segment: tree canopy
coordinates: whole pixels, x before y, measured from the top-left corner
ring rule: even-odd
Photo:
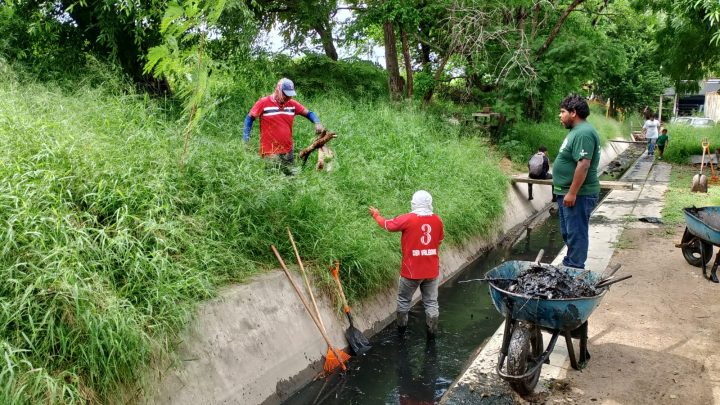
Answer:
[[[617,108],[639,108],[668,84],[674,84],[680,91],[691,90],[699,80],[717,71],[720,46],[720,4],[709,0],[564,0],[551,2],[539,0],[410,0],[356,0],[341,2],[334,0],[226,0],[193,1],[202,14],[222,3],[222,10],[208,32],[207,17],[185,20],[185,31],[207,33],[206,56],[217,62],[211,69],[246,69],[267,51],[259,35],[277,31],[287,50],[297,55],[319,52],[334,61],[341,59],[340,47],[354,46],[360,48],[383,44],[389,95],[394,99],[443,97],[457,101],[491,105],[512,116],[540,119],[555,101],[569,92],[582,90],[612,101]],[[188,49],[188,40],[172,45],[162,21],[177,3],[167,0],[117,2],[113,1],[59,0],[43,2],[24,0],[0,0],[0,52],[7,58],[28,64],[39,74],[57,74],[57,66],[82,66],[88,55],[117,65],[132,81],[153,92],[177,91],[168,80],[174,75],[168,71],[144,69],[154,51],[176,47]],[[350,20],[337,21],[339,10],[351,11]]]

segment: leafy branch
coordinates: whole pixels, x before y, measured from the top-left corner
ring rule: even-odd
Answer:
[[[163,37],[163,43],[150,49],[147,56],[147,62],[144,68],[144,73],[152,73],[156,78],[166,77],[171,87],[183,101],[184,110],[188,120],[183,132],[184,145],[180,161],[181,168],[185,164],[191,135],[204,115],[212,104],[208,88],[208,78],[214,62],[205,52],[206,43],[211,37],[219,35],[219,30],[215,26],[225,6],[225,0],[186,0],[181,3],[177,0],[173,0],[168,5],[159,30]]]

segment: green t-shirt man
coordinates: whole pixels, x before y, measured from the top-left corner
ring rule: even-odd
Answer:
[[[574,176],[578,161],[582,159],[590,159],[591,161],[585,180],[581,187],[578,191],[577,195],[595,195],[599,193],[600,189],[600,185],[597,173],[600,158],[599,139],[598,135],[594,128],[588,122],[583,121],[571,129],[561,146],[558,154],[553,164],[553,193],[557,195],[564,195],[568,193]]]
[[[657,145],[661,146],[665,146],[668,141],[669,138],[666,132],[665,132],[657,138]]]

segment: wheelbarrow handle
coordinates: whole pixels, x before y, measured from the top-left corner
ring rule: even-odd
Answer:
[[[609,286],[618,282],[623,281],[632,277],[632,275],[628,275],[617,279],[609,280],[604,281],[599,283],[594,287],[596,288],[604,288],[609,287]]]

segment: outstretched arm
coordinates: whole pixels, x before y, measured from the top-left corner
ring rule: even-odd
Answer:
[[[307,110],[306,110],[305,114],[300,114],[304,116],[313,123],[315,124],[316,133],[321,133],[324,129],[324,128],[320,122],[319,118],[317,116],[313,111]]]
[[[369,213],[378,224],[381,227],[391,232],[395,232],[403,230],[406,216],[402,215],[389,220],[385,218],[380,214],[378,209],[370,205],[369,209]]]
[[[255,118],[248,114],[245,119],[244,121],[243,140],[244,142],[248,142],[249,140],[253,124]]]

